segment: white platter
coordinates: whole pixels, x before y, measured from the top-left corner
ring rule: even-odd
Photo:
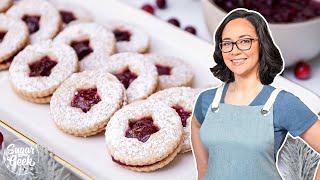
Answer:
[[[67,135],[58,130],[51,119],[48,105],[40,105],[27,102],[22,100],[14,94],[10,87],[6,72],[0,79],[0,119],[20,132],[24,134],[38,143],[46,147],[52,152],[76,167],[94,179],[128,179],[132,180],[137,179],[175,179],[195,179],[196,175],[196,171],[192,153],[189,153],[177,156],[174,161],[164,168],[157,171],[149,173],[139,173],[130,171],[120,167],[112,161],[106,150],[103,133],[93,137],[85,138],[80,138]],[[118,19],[127,21],[140,26],[150,34],[152,42],[151,51],[166,55],[172,55],[180,57],[186,60],[193,68],[195,75],[194,87],[206,87],[210,84],[216,85],[221,82],[212,76],[209,70],[214,64],[212,57],[213,51],[213,46],[191,34],[182,31],[169,24],[146,13],[128,6],[118,1],[114,0],[103,1],[99,0],[69,0],[70,2],[79,4],[89,9],[96,18],[100,22],[106,19]],[[307,90],[279,76],[272,85],[283,88],[295,94],[311,108],[316,113],[320,112],[320,98]]]

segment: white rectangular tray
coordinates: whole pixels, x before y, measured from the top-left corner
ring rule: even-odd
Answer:
[[[40,105],[27,102],[22,100],[11,90],[7,76],[4,72],[2,79],[0,76],[0,119],[18,131],[24,134],[38,143],[46,147],[55,154],[79,169],[94,179],[128,179],[132,180],[137,179],[195,179],[196,175],[196,171],[192,153],[188,153],[177,156],[174,161],[164,168],[155,172],[147,173],[139,173],[130,171],[120,167],[112,161],[106,150],[103,134],[91,137],[85,138],[74,137],[63,133],[57,129],[51,119],[48,105]],[[151,47],[151,52],[155,52],[166,55],[172,55],[180,57],[186,60],[193,68],[195,75],[194,87],[206,87],[210,84],[214,86],[220,83],[219,79],[214,78],[209,70],[214,64],[212,57],[214,49],[212,45],[188,33],[182,31],[157,18],[152,16],[114,0],[100,1],[102,0],[69,0],[70,2],[82,5],[90,10],[95,17],[97,21],[101,22],[106,19],[120,19],[138,25],[150,34],[152,42]],[[320,98],[307,90],[279,76],[272,85],[276,87],[281,87],[295,94],[311,108],[316,113],[320,112]]]

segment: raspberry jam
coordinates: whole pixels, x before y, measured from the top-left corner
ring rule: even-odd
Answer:
[[[159,129],[156,125],[153,124],[153,120],[152,117],[142,117],[144,118],[128,120],[130,121],[128,123],[128,128],[125,133],[125,137],[130,138],[136,138],[140,141],[142,142],[146,142],[153,133],[155,133],[160,130]]]
[[[29,64],[28,65],[30,70],[29,77],[47,76],[50,76],[52,68],[54,68],[56,66],[57,62],[53,60],[49,57],[47,56],[45,56],[39,60],[33,62]]]
[[[6,34],[6,32],[0,32],[0,44],[2,42]]]
[[[78,56],[78,60],[80,61],[86,56],[92,52],[93,52],[92,48],[89,45],[89,40],[86,40],[82,41],[72,41],[70,45],[76,52],[77,56]]]
[[[66,24],[70,23],[72,21],[76,20],[76,18],[72,12],[66,11],[62,11],[62,10],[59,12],[63,22]]]
[[[124,86],[127,89],[132,82],[137,78],[137,75],[136,74],[132,72],[127,68],[127,69],[119,73],[116,73],[114,74],[118,79]]]
[[[159,65],[159,64],[154,65],[156,66],[158,73],[158,75],[170,75],[171,73],[171,67]]]
[[[117,42],[122,41],[130,41],[131,33],[128,31],[124,31],[117,29],[113,31],[113,33],[115,37]]]
[[[187,111],[184,110],[183,107],[179,106],[180,105],[176,105],[171,108],[175,109],[179,116],[180,116],[182,125],[184,126],[182,127],[186,127],[188,117],[189,118],[191,114],[191,112]]]
[[[98,94],[97,89],[95,86],[94,88],[80,89],[78,89],[75,93],[73,98],[71,102],[71,106],[73,107],[80,108],[84,113],[88,112],[91,108],[93,106],[102,100]]]
[[[39,22],[40,20],[40,16],[34,16],[24,15],[22,18],[22,19],[26,24],[28,28],[30,34],[32,34],[38,31],[40,26]]]

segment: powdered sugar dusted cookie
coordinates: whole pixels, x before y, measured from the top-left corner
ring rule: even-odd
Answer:
[[[107,60],[110,55],[114,53],[115,49],[115,39],[114,34],[108,31],[102,26],[95,23],[76,23],[66,27],[62,32],[60,32],[54,40],[56,42],[65,43],[71,46],[76,51],[78,58],[80,62],[80,71],[87,70],[92,70],[97,69],[102,67]]]
[[[175,112],[172,108],[161,102],[149,101],[139,101],[123,107],[123,108],[116,112],[109,122],[106,128],[105,137],[108,151],[114,161],[126,168],[136,171],[153,171],[162,167],[169,163],[176,155],[180,150],[181,147],[183,131],[179,116]]]
[[[98,70],[94,70],[90,71],[84,71],[79,73],[75,73],[62,84],[53,95],[50,104],[51,114],[54,121],[58,128],[62,130],[63,132],[77,136],[90,136],[98,133],[104,130],[105,127],[110,118],[116,111],[122,107],[125,99],[125,92],[123,87],[116,77],[104,71]]]
[[[184,132],[184,138],[183,144],[181,149],[181,153],[186,152],[191,150],[190,140],[191,116],[193,108],[193,105],[196,99],[198,94],[200,93],[200,89],[195,89],[188,87],[173,87],[175,88],[171,88],[160,91],[150,96],[147,100],[154,101],[156,102],[161,101],[163,102],[172,108],[177,112],[180,117]]]
[[[91,13],[86,9],[83,7],[73,3],[67,3],[61,0],[57,1],[58,0],[51,0],[50,2],[57,8],[61,16],[64,26],[70,23],[71,22],[77,21],[80,22],[88,22],[93,20],[92,17]]]
[[[158,77],[155,66],[147,59],[141,54],[137,53],[129,52],[120,53],[110,56],[109,60],[105,66],[105,70],[115,75],[122,83],[126,89],[127,98],[129,103],[138,100],[144,99],[146,98],[155,91],[158,81]]]
[[[143,30],[138,26],[121,21],[109,20],[111,21],[109,21],[105,23],[105,27],[111,31],[112,31],[115,36],[117,43],[116,41],[116,46],[117,52],[133,52],[144,53],[148,51],[150,44],[150,38],[148,33]]]
[[[0,12],[4,12],[9,8],[11,8],[9,7],[13,4],[13,0],[1,0],[0,3]]]
[[[41,0],[22,0],[13,5],[7,12],[7,15],[17,19],[20,19],[24,21],[28,27],[31,43],[39,42],[45,40],[51,39],[57,34],[61,27],[62,22],[60,16],[59,12],[49,2]]]
[[[25,97],[24,99],[31,100],[32,102],[36,102],[41,100],[42,103],[45,98],[49,103],[50,98],[49,98],[59,85],[73,73],[77,71],[78,67],[78,63],[76,55],[72,48],[64,44],[54,43],[49,40],[40,43],[28,46],[17,55],[15,57],[10,67],[9,72],[10,81],[13,88],[18,95]]]
[[[21,20],[16,20],[3,14],[0,14],[0,70],[8,69],[13,58],[28,42],[29,35],[27,27]]]
[[[191,86],[192,84],[193,77],[194,75],[192,71],[192,67],[179,58],[170,56],[164,56],[156,54],[146,54],[145,56],[151,60],[155,65],[157,69],[159,76],[159,82],[158,89],[164,89],[172,87],[185,86]]]

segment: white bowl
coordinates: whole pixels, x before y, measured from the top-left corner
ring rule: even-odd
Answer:
[[[300,60],[304,60],[306,61],[311,59],[320,53],[320,17],[302,22],[293,23],[273,24],[269,24],[270,29],[276,44],[278,45],[282,53],[285,63],[286,67],[293,65]],[[206,24],[208,28],[212,35],[215,31],[217,27],[220,23],[227,13],[223,11],[220,7],[218,7],[212,3],[212,0],[201,0],[202,8],[205,19]]]

